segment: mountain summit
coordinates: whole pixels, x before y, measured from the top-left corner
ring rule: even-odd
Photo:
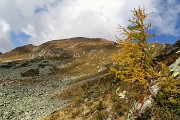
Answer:
[[[25,46],[19,47],[16,48],[8,52],[3,54],[0,58],[0,61],[9,60],[25,60],[37,58],[38,59],[42,58],[53,59],[53,58],[62,59],[74,58],[80,56],[81,56],[87,53],[92,53],[90,52],[98,50],[97,51],[102,49],[102,51],[106,49],[111,49],[109,48],[115,49],[114,42],[109,41],[104,39],[98,38],[91,38],[75,37],[77,38],[72,38],[59,40],[55,40],[47,42],[38,46],[35,46],[31,44]]]

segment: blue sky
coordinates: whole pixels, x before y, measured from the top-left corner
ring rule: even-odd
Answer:
[[[28,44],[28,40],[30,37],[30,35],[28,35],[22,32],[17,33],[15,32],[10,32],[10,40],[14,47],[18,47],[19,46]]]
[[[157,35],[149,40],[151,42],[169,43],[173,43],[180,39],[180,0],[118,0],[53,0],[0,0],[0,52],[5,52],[10,50],[16,47],[24,45],[29,44],[39,45],[45,42],[51,40],[82,36],[81,37],[99,38],[104,38],[109,40],[116,41],[115,35],[119,36],[117,30],[118,23],[126,28],[129,24],[128,19],[132,17],[131,9],[136,8],[139,6],[145,7],[147,13],[151,13],[146,21],[152,23],[152,28],[151,26],[150,32],[154,33]]]

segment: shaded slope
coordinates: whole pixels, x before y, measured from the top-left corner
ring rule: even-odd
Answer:
[[[171,65],[174,61],[180,57],[180,53],[178,53],[176,52],[180,50],[180,40],[177,41],[177,42],[173,44],[168,46],[162,51],[160,55],[156,57],[158,61],[162,61],[163,62],[167,65]]]

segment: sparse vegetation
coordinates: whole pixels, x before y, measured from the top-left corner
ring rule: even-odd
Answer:
[[[39,70],[37,69],[31,69],[23,73],[21,73],[21,76],[24,77],[37,76],[39,75]]]
[[[104,102],[100,101],[97,107],[97,110],[101,111],[104,107],[103,108],[103,103]]]
[[[14,67],[19,63],[15,62],[8,62],[6,63],[5,63],[1,66],[0,67],[9,69],[10,68]]]
[[[118,96],[112,96],[113,107],[112,105],[113,112],[114,110],[115,112],[118,116],[124,116],[125,112],[127,112],[130,106],[128,106],[128,104],[123,100],[118,98]]]
[[[108,117],[108,113],[104,111],[98,111],[97,114],[96,119],[99,120],[106,120]]]
[[[71,118],[74,119],[81,113],[80,109],[79,111],[73,112]]]

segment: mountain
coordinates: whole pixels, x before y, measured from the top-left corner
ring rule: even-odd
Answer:
[[[5,53],[0,56],[0,93],[1,99],[0,106],[0,119],[6,120],[7,119],[24,119],[28,120],[35,119],[39,119],[39,117],[48,116],[43,119],[53,120],[61,118],[62,119],[75,119],[72,117],[76,117],[80,119],[87,119],[87,117],[93,117],[93,113],[101,100],[101,99],[105,99],[104,101],[108,103],[113,95],[116,93],[114,89],[117,84],[117,82],[112,75],[110,75],[108,71],[109,67],[113,65],[111,59],[111,54],[118,52],[117,43],[100,38],[91,38],[75,37],[77,38],[72,38],[60,40],[53,40],[37,46],[32,45],[32,44],[16,48],[10,51]],[[177,52],[180,48],[179,41],[173,45],[153,43],[151,45],[150,52],[160,61],[167,61],[167,65],[174,63],[180,56]],[[167,56],[168,60],[165,60]],[[170,57],[175,56],[177,57]]]
[[[69,76],[84,76],[98,73],[98,72],[105,70],[110,63],[110,57],[113,52],[117,51],[117,49],[114,42],[109,41],[104,39],[96,38],[98,39],[93,39],[78,37],[79,38],[74,38],[62,40],[54,40],[43,44],[39,46],[28,45],[16,48],[13,50],[3,54],[0,58],[1,64],[1,68],[5,69],[8,68],[7,71],[9,72],[0,73],[2,79],[12,79],[10,80],[19,79],[30,79],[37,76],[36,80],[37,79],[41,79],[45,75],[51,76],[57,75],[64,76],[62,75]],[[1,70],[4,71],[6,70]]]
[[[47,42],[39,46],[29,45],[24,46],[16,48],[0,56],[0,94],[3,101],[0,104],[1,108],[0,115],[3,120],[10,119],[37,119],[41,115],[46,115],[51,113],[56,110],[61,106],[68,103],[68,100],[61,100],[58,98],[54,98],[59,92],[66,88],[84,83],[84,82],[96,80],[98,77],[102,77],[107,75],[107,69],[111,61],[110,56],[117,50],[116,43],[103,39],[99,38],[95,39],[78,37],[79,38],[73,38],[61,40],[55,40]]]
[[[10,51],[5,53],[0,56],[0,61],[4,61],[8,60],[6,61],[10,60],[8,61],[14,60],[12,61],[19,60],[28,59],[28,55],[33,52],[35,51],[33,50],[37,47],[35,45],[34,47],[31,43],[30,45],[22,46],[23,47],[18,47]]]
[[[102,49],[103,51],[103,47],[107,47],[109,50],[114,43],[106,40],[104,39],[99,39],[101,38],[94,39],[79,37],[76,38],[73,38],[61,40],[55,40],[48,42],[45,43],[39,46],[33,46],[32,44],[16,48],[15,49],[10,51],[11,52],[4,53],[1,57],[0,61],[7,60],[20,60],[35,59],[33,58],[39,59],[43,58],[52,59],[69,59],[84,55],[84,54],[93,52],[90,50],[94,50]],[[108,46],[103,46],[106,45]],[[110,48],[108,48],[109,46]]]

